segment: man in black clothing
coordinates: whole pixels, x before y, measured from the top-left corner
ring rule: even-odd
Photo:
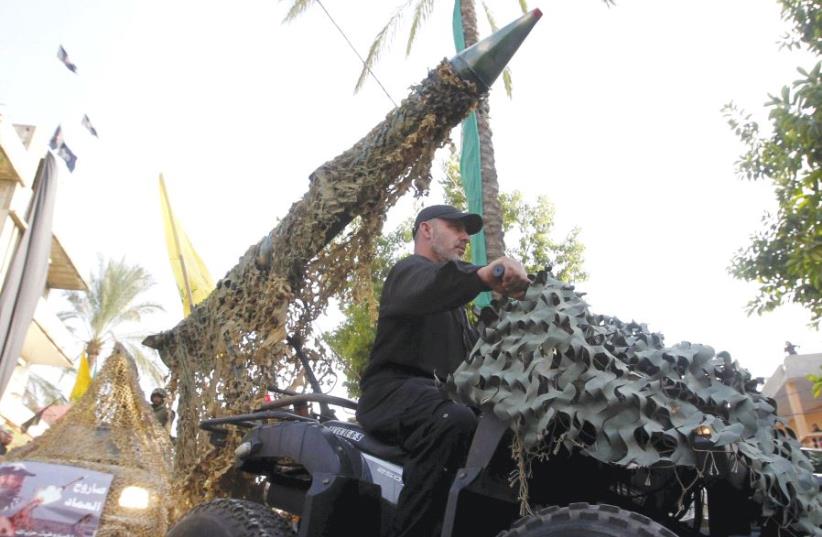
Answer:
[[[456,472],[464,463],[476,425],[476,416],[471,409],[450,399],[443,389],[443,383],[467,356],[476,340],[475,330],[468,323],[464,306],[483,291],[491,290],[511,296],[521,296],[529,282],[521,263],[504,257],[487,266],[480,267],[461,261],[470,237],[482,229],[482,219],[478,214],[460,212],[452,206],[438,205],[425,208],[417,216],[414,227],[414,254],[400,261],[392,268],[383,287],[377,333],[368,365],[363,375],[357,419],[369,433],[387,442],[400,445],[408,454],[404,468],[404,487],[399,498],[396,515],[388,537],[438,537],[444,514],[448,491]],[[491,274],[497,264],[505,268],[503,277],[497,281]]]

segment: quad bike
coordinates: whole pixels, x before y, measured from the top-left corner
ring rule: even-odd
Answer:
[[[520,488],[509,478],[518,466],[511,454],[511,425],[488,413],[482,414],[464,467],[458,471],[449,493],[441,537],[687,537],[705,535],[713,537],[777,535],[775,528],[751,528],[759,516],[744,475],[730,467],[723,452],[704,445],[703,454],[717,470],[715,480],[700,481],[700,486],[682,486],[697,483],[697,476],[682,468],[663,471],[603,464],[577,450],[559,445],[546,456],[534,462],[527,471],[528,497],[533,513],[520,518]],[[356,410],[356,402],[322,394],[304,355],[296,348],[316,394],[289,394],[248,414],[204,420],[200,427],[210,432],[212,443],[225,445],[228,424],[249,430],[235,452],[237,468],[265,479],[267,505],[239,499],[217,499],[197,506],[175,524],[166,537],[356,537],[379,537],[390,522],[402,486],[404,452],[398,446],[388,445],[367,434],[357,423],[338,420],[330,406]],[[320,414],[309,415],[300,409],[311,403],[320,405]]]

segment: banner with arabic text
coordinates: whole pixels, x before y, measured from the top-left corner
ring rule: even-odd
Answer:
[[[91,537],[95,535],[112,480],[112,475],[72,466],[29,461],[0,464],[0,535],[11,535],[19,537]]]

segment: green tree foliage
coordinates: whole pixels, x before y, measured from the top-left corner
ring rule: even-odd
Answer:
[[[155,358],[146,354],[136,342],[142,336],[135,334],[126,334],[122,332],[124,326],[141,321],[146,315],[163,310],[162,306],[152,303],[138,301],[140,297],[154,285],[153,279],[145,269],[138,265],[130,265],[124,260],[105,260],[99,257],[97,270],[89,275],[89,292],[67,292],[66,297],[72,309],[58,313],[61,319],[69,322],[69,328],[85,342],[85,350],[90,366],[94,363],[106,344],[120,341],[133,356],[139,369],[149,375],[157,385],[163,384],[163,373]]]
[[[814,397],[817,398],[822,394],[822,375],[806,374],[806,379],[812,383],[812,392]]]
[[[563,241],[552,240],[555,211],[552,203],[542,195],[534,202],[527,202],[520,192],[502,193],[500,197],[503,215],[503,231],[516,239],[507,250],[508,255],[522,261],[529,272],[535,272],[553,264],[556,275],[564,281],[583,281],[587,276],[582,268],[584,247],[578,239],[578,229],[573,229]],[[392,266],[410,251],[412,220],[407,220],[392,232],[379,239],[371,272],[372,300],[359,302],[351,301],[343,307],[344,320],[337,328],[325,336],[324,340],[341,360],[346,377],[344,385],[353,398],[359,395],[358,382],[366,364],[376,335],[377,301],[381,294],[383,282]],[[466,206],[465,196],[460,185],[458,156],[454,152],[446,163],[444,178],[441,183],[445,193],[446,202],[462,209]],[[470,250],[465,257],[470,260]]]
[[[768,103],[770,134],[762,134],[758,123],[731,103],[723,108],[730,125],[747,148],[737,164],[739,175],[749,180],[769,180],[773,183],[778,204],[777,214],[764,214],[763,227],[752,236],[750,244],[735,254],[730,270],[735,277],[759,284],[758,295],[748,304],[749,312],[761,313],[786,303],[796,303],[810,310],[812,324],[818,326],[822,318],[822,216],[820,190],[822,155],[822,78],[818,62],[811,70],[798,69],[801,78],[783,88],[778,96],[771,96]],[[817,1],[782,0],[784,18],[793,23],[793,33],[786,38],[787,46],[804,48],[818,57],[822,52],[822,5]]]
[[[376,335],[376,323],[378,308],[377,300],[381,296],[383,284],[392,266],[409,252],[413,220],[407,220],[390,233],[378,238],[375,256],[371,266],[370,299],[365,301],[355,301],[349,296],[343,298],[350,301],[342,308],[345,319],[336,329],[324,336],[324,340],[340,359],[346,378],[343,383],[351,397],[359,396],[359,380],[366,364]]]
[[[554,223],[556,210],[552,202],[545,196],[539,195],[534,202],[527,202],[522,193],[516,190],[510,193],[500,192],[500,201],[502,212],[502,230],[506,237],[506,255],[521,261],[529,273],[535,273],[550,265],[557,279],[569,282],[582,282],[588,277],[583,268],[584,245],[579,241],[579,229],[574,227],[562,241],[553,240]],[[459,159],[452,147],[451,157],[445,162],[444,177],[440,182],[447,202],[462,210],[466,210],[467,205],[459,170]],[[466,254],[466,258],[470,259],[470,249]]]

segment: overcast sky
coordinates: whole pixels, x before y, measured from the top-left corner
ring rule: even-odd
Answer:
[[[755,287],[732,279],[726,269],[733,254],[759,226],[763,212],[775,206],[770,185],[741,181],[733,167],[742,150],[719,111],[731,99],[764,120],[766,96],[797,78],[796,66],[812,66],[813,59],[779,49],[778,42],[787,29],[775,0],[623,0],[610,9],[597,0],[557,0],[538,4],[545,15],[513,61],[514,97],[509,101],[497,86],[490,100],[500,189],[547,196],[556,204],[559,235],[579,226],[589,280],[579,285],[594,311],[643,322],[665,334],[668,345],[685,339],[726,350],[756,375],[768,376],[781,362],[786,339],[800,346],[800,352],[822,352],[822,336],[807,328],[808,313],[793,306],[760,317],[748,317],[743,310]],[[14,122],[39,125],[43,143],[59,122],[79,159],[75,173],[62,172],[55,230],[85,273],[94,265],[97,252],[143,264],[158,280],[154,296],[168,311],[151,322],[151,329],[171,328],[183,315],[164,248],[156,175],[164,172],[174,211],[216,279],[225,274],[252,243],[257,242],[307,189],[309,173],[353,144],[383,118],[393,105],[372,80],[360,94],[352,94],[360,62],[317,4],[295,23],[281,24],[287,5],[274,1],[213,2],[5,0],[0,4],[0,104]],[[375,71],[396,102],[442,58],[454,55],[450,28],[451,2],[441,2],[434,11],[409,59],[404,58],[406,24]],[[396,7],[394,2],[324,0],[328,9],[362,54]],[[500,25],[519,15],[516,0],[489,1]],[[55,57],[61,43],[79,68],[76,76],[63,67]],[[413,215],[413,204],[405,199],[392,214],[390,223]],[[101,135],[92,139],[79,124],[87,113]]]

